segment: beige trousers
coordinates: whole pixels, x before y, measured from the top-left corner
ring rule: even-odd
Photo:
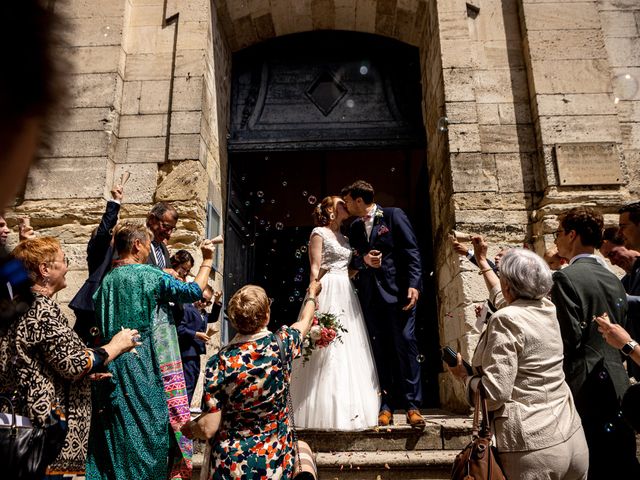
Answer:
[[[569,439],[562,443],[554,446],[534,451],[518,452],[505,452],[498,455],[505,474],[508,480],[587,480],[589,460],[589,453],[582,426]]]

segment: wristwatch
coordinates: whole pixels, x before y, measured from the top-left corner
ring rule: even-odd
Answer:
[[[620,350],[625,356],[629,356],[634,350],[637,345],[638,347],[638,342],[634,341],[635,340],[630,340],[629,342],[624,345],[623,346]]]

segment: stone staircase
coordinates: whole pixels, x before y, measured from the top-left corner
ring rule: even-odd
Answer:
[[[471,440],[471,419],[467,416],[453,415],[441,410],[423,410],[427,426],[422,430],[416,430],[407,425],[404,414],[394,414],[394,424],[387,427],[358,432],[332,432],[309,430],[299,430],[298,434],[301,439],[309,443],[316,456],[320,480],[446,480],[450,478],[451,466],[456,454]],[[199,470],[202,460],[202,445],[197,445],[194,457],[194,478],[198,480]]]

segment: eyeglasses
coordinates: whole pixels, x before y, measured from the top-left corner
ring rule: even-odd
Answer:
[[[172,225],[162,221],[159,221],[159,224],[162,229],[166,231],[173,232],[176,230],[176,227]]]
[[[564,230],[558,230],[553,233],[554,240],[558,238],[560,235],[565,233]]]
[[[205,306],[210,306],[212,303],[212,301],[210,300],[202,300],[201,303]]]

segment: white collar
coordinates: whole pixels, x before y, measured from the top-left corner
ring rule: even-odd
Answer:
[[[603,258],[597,255],[593,254],[589,254],[583,253],[584,254],[579,254],[575,256],[569,261],[569,265],[571,265],[577,260],[581,258],[592,258],[596,260],[597,262],[608,270],[609,270],[609,268]]]

